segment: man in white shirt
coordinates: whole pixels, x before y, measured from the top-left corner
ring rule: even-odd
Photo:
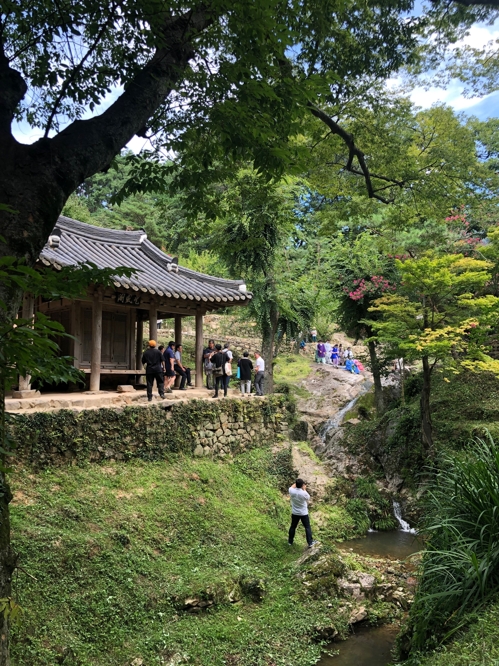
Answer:
[[[317,542],[313,540],[308,511],[308,503],[310,500],[310,496],[306,490],[306,485],[303,480],[299,478],[295,482],[289,489],[292,510],[291,525],[289,531],[288,544],[292,546],[297,525],[301,521],[305,528],[308,547],[310,548]]]
[[[255,368],[256,372],[255,377],[255,387],[256,395],[263,396],[263,384],[265,369],[265,361],[261,356],[259,352],[255,352]]]

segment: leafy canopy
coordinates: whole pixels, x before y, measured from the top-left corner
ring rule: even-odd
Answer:
[[[477,351],[475,333],[484,321],[488,324],[488,318],[491,314],[497,317],[499,299],[493,295],[482,296],[478,293],[490,279],[490,262],[457,254],[438,256],[429,254],[418,259],[396,260],[396,266],[400,274],[400,286],[396,294],[385,295],[376,301],[370,311],[382,318],[369,321],[379,340],[391,345],[396,345],[410,360],[429,356],[435,360],[449,361],[455,354],[467,350],[472,353]]]

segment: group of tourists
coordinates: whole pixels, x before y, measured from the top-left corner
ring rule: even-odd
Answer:
[[[214,340],[209,340],[208,346],[203,350],[204,368],[206,379],[206,386],[209,390],[214,389],[213,398],[218,398],[221,388],[226,396],[230,381],[233,376],[233,355],[228,342],[224,345],[216,344]],[[265,362],[258,351],[254,353],[255,363],[249,358],[249,352],[245,351],[237,363],[236,378],[240,383],[240,390],[243,397],[251,396],[252,372],[254,372],[254,379],[255,393],[259,396],[263,396],[263,385],[265,373]]]
[[[182,360],[182,345],[171,340],[166,348],[162,345],[158,346],[155,340],[149,340],[148,347],[142,355],[142,364],[146,366],[147,401],[152,401],[153,382],[156,381],[159,395],[163,399],[170,393],[177,377],[181,377],[179,390],[186,390],[193,387],[191,377],[191,369],[185,366]],[[210,390],[214,389],[213,398],[218,398],[221,388],[226,397],[230,381],[233,376],[233,354],[228,343],[223,347],[219,344],[215,344],[214,340],[209,340],[208,346],[203,352],[204,371],[206,376],[206,388]],[[249,397],[251,393],[252,373],[254,371],[254,383],[256,395],[263,396],[263,385],[265,374],[265,362],[260,353],[254,352],[255,361],[250,360],[249,354],[246,350],[237,363],[236,378],[240,383],[241,395]]]
[[[180,377],[179,391],[185,391],[189,388],[193,388],[191,377],[191,369],[185,366],[182,360],[182,345],[171,340],[166,348],[162,345],[156,346],[156,340],[149,340],[149,345],[142,357],[142,363],[146,368],[147,398],[151,403],[152,397],[152,389],[155,381],[158,388],[159,396],[164,399],[166,393],[171,393],[176,378]],[[203,361],[206,378],[206,389],[215,391],[212,397],[217,398],[221,389],[226,397],[230,381],[233,376],[232,365],[234,358],[228,342],[224,346],[216,344],[214,340],[210,340],[207,347],[203,351]],[[265,375],[265,362],[259,352],[255,352],[255,362],[251,361],[248,351],[244,353],[237,363],[236,376],[243,396],[250,396],[252,373],[255,374],[254,382],[256,395],[263,395],[263,382]]]
[[[338,368],[341,367],[345,370],[355,374],[359,374],[365,369],[361,361],[355,358],[351,346],[344,349],[342,344],[334,342],[320,340],[316,345],[315,354],[315,361],[318,363],[328,364]]]
[[[171,340],[166,348],[161,344],[158,348],[155,340],[149,340],[148,347],[143,354],[142,359],[142,364],[146,366],[146,376],[147,392],[148,402],[152,401],[152,393],[154,381],[156,381],[157,386],[160,397],[164,399],[166,393],[172,393],[172,387],[177,376],[181,377],[179,390],[187,390],[187,388],[194,388],[191,380],[191,370],[182,363],[182,344],[177,344]]]

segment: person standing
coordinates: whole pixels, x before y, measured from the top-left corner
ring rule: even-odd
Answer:
[[[147,392],[148,402],[152,401],[152,393],[154,380],[156,380],[159,395],[163,399],[165,398],[164,391],[163,358],[161,352],[156,347],[156,340],[149,340],[148,349],[143,353],[142,360],[142,364],[146,366],[146,374]]]
[[[310,334],[313,342],[315,343],[317,340],[317,330],[314,328],[310,330]]]
[[[332,362],[331,353],[332,355],[332,346],[330,340],[325,341],[325,354],[326,364],[331,364]]]
[[[175,358],[174,351],[175,343],[174,341],[170,341],[163,354],[165,370],[166,384],[166,393],[172,393],[172,387],[175,381],[176,375],[174,367],[175,363]]]
[[[222,352],[222,348],[220,344],[215,345],[215,353],[212,357],[213,369],[215,381],[215,392],[212,398],[218,398],[219,390],[221,386],[224,390],[224,397],[228,396],[227,395],[226,372],[225,364],[228,362],[228,357],[226,353]]]
[[[251,372],[253,369],[253,364],[249,357],[249,353],[245,351],[242,358],[238,362],[238,366],[240,373],[240,389],[243,396],[248,395],[248,398],[251,393]]]
[[[339,347],[338,353],[339,355],[339,363],[340,365],[344,364],[344,352],[342,344],[340,342]]]
[[[175,347],[175,360],[174,369],[181,377],[180,390],[187,390],[185,386],[186,382],[188,387],[192,387],[191,376],[191,372],[190,368],[185,367],[182,363],[182,351],[183,349],[181,344],[177,344]]]
[[[339,364],[339,349],[337,343],[334,343],[333,346],[331,356],[333,366],[337,368]]]
[[[288,540],[289,545],[293,544],[296,528],[301,520],[305,530],[308,547],[310,548],[317,542],[313,540],[308,509],[308,503],[310,500],[310,496],[306,490],[306,485],[302,479],[298,478],[288,491],[290,496],[292,512],[291,521],[291,525],[289,529]]]
[[[213,372],[212,356],[216,353],[215,344],[214,340],[210,339],[208,343],[208,347],[204,349],[203,353],[204,365],[204,369],[206,377],[206,387],[209,391],[215,387]]]
[[[230,373],[227,372],[225,378],[226,389],[230,388],[229,387],[230,380],[232,375],[232,368],[233,354],[231,350],[229,348],[231,343],[227,342],[226,343],[223,349],[222,348],[222,353],[225,353],[227,356],[229,365],[227,367],[228,370],[230,367]]]
[[[326,361],[326,348],[322,340],[317,344],[317,362],[320,363],[324,364]]]
[[[256,368],[255,381],[255,387],[256,395],[260,396],[264,396],[263,389],[263,384],[265,373],[265,362],[260,353],[255,351],[255,364]]]

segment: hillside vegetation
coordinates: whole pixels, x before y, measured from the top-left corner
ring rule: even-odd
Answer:
[[[345,632],[347,619],[338,616],[339,599],[308,600],[301,595],[302,586],[293,564],[306,546],[302,529],[293,547],[286,545],[290,505],[280,489],[286,486],[293,472],[287,448],[276,454],[262,449],[243,454],[229,463],[179,457],[159,462],[134,462],[49,469],[35,475],[24,469],[14,473],[15,498],[12,507],[14,547],[21,555],[16,590],[25,613],[14,635],[14,663],[35,666],[62,664],[66,666],[116,666],[179,663],[188,658],[190,663],[206,665],[239,664],[289,664],[300,654],[301,664],[313,664],[320,653],[316,627],[333,626]],[[343,535],[354,532],[347,512],[331,507],[329,529]],[[189,597],[214,603],[199,612],[185,610]]]

